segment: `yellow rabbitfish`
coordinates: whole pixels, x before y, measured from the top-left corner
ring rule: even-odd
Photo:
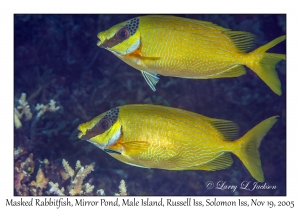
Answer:
[[[266,51],[284,40],[285,36],[279,37],[265,45],[260,47],[252,52],[246,53],[252,45],[254,37],[251,33],[240,31],[232,31],[209,22],[172,16],[162,15],[151,15],[138,17],[132,19],[118,24],[105,31],[99,33],[97,37],[101,40],[96,44],[110,51],[126,63],[140,71],[151,88],[155,91],[155,86],[159,79],[159,75],[195,79],[209,79],[218,78],[237,77],[246,73],[244,66],[250,67],[276,94],[281,95],[281,84],[276,72],[275,67],[278,62],[286,58],[285,54],[266,53]]]
[[[139,167],[164,169],[171,170],[202,170],[213,171],[228,168],[233,162],[230,153],[235,154],[244,164],[253,177],[260,182],[264,182],[264,177],[261,165],[260,156],[258,150],[261,140],[277,120],[278,116],[271,117],[265,120],[256,126],[242,137],[234,141],[238,128],[233,122],[225,120],[209,118],[199,114],[175,108],[155,105],[127,105],[114,108],[96,117],[90,121],[79,125],[79,138],[90,142],[113,157],[125,163]]]

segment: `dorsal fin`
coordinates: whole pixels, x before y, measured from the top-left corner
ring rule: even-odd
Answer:
[[[239,128],[234,122],[226,120],[211,118],[210,117],[209,121],[225,138],[227,140],[235,140],[237,136],[239,129]]]
[[[223,32],[224,35],[231,39],[237,48],[238,52],[242,52],[243,53],[248,51],[253,45],[253,41],[255,37],[254,35],[248,32],[240,31],[232,31],[228,30]]]
[[[236,140],[237,135],[239,130],[239,128],[237,124],[231,121],[222,119],[212,118],[199,114],[193,112],[185,111],[186,114],[195,118],[199,118],[209,123],[216,129],[224,136],[225,140]],[[182,112],[182,110],[178,110],[178,112]],[[177,110],[176,108],[175,110]]]

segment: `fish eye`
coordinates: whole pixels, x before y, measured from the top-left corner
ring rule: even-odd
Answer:
[[[109,128],[110,123],[108,119],[101,119],[100,123],[101,127],[105,130]]]
[[[130,34],[129,30],[125,28],[123,28],[119,30],[117,34],[117,35],[120,39],[124,40],[128,38]]]

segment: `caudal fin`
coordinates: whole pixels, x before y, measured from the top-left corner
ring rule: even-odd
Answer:
[[[238,142],[241,146],[241,150],[235,151],[233,151],[234,154],[238,156],[250,173],[257,181],[262,182],[264,181],[264,176],[261,165],[260,155],[258,149],[258,148],[262,139],[273,125],[274,125],[277,120],[278,116],[273,116],[263,121],[257,125],[245,134],[244,136],[237,140]]]
[[[280,95],[282,94],[281,88],[281,84],[276,71],[275,68],[276,65],[279,61],[287,59],[285,54],[267,53],[265,52],[269,49],[273,47],[286,39],[285,35],[277,38],[270,42],[265,45],[262,46],[250,53],[249,54],[252,58],[252,56],[257,58],[257,56],[261,58],[259,62],[254,62],[247,67],[251,68],[254,72],[256,72],[259,77],[277,94]]]

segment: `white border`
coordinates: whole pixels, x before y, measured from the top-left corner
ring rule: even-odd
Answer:
[[[0,6],[1,38],[1,69],[0,84],[2,100],[1,115],[1,169],[1,190],[0,203],[1,209],[6,209],[5,203],[5,199],[13,198],[12,176],[13,178],[13,159],[12,155],[13,147],[13,37],[13,13],[96,13],[162,13],[225,13],[229,14],[234,13],[287,13],[287,97],[287,171],[287,197],[218,197],[219,200],[237,200],[238,198],[246,200],[257,199],[263,201],[296,200],[296,206],[300,205],[296,197],[299,187],[299,183],[297,179],[299,176],[299,147],[299,115],[300,105],[299,100],[300,92],[300,87],[298,87],[300,76],[299,71],[299,52],[300,48],[299,43],[299,18],[298,5],[292,1],[278,2],[271,0],[231,1],[191,1],[187,0],[175,1],[163,1],[159,0],[143,1],[116,0],[110,1],[61,1],[56,0],[46,1],[29,0],[23,1],[20,0],[16,1],[2,1]],[[185,197],[165,197],[175,200],[181,200]],[[221,207],[225,209],[240,209],[240,207]],[[194,197],[200,200],[205,200],[205,197]],[[85,198],[85,200],[94,200],[99,198]],[[106,198],[110,200],[116,199],[113,197]],[[195,209],[200,207],[189,207]],[[267,207],[259,209],[270,209]],[[133,196],[129,198],[133,201]],[[210,200],[214,197],[208,197]],[[99,208],[104,209],[104,207],[96,207]],[[109,208],[115,209],[120,207]]]

